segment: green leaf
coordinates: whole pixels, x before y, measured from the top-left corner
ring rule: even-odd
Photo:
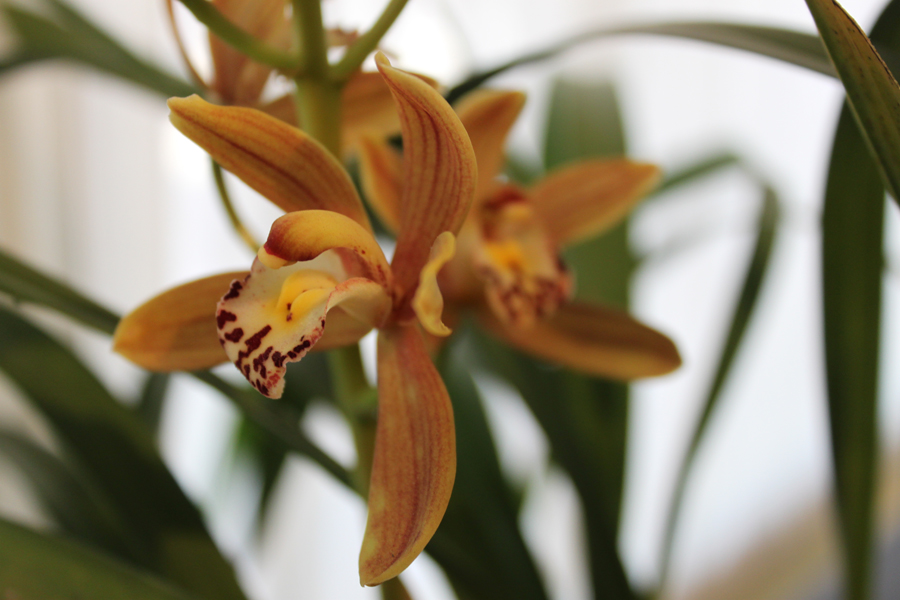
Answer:
[[[65,534],[126,560],[132,560],[135,555],[135,541],[115,507],[97,486],[95,482],[90,482],[84,472],[16,432],[0,429],[0,452],[12,461],[31,485],[40,503]]]
[[[807,0],[808,7],[813,16],[829,55],[847,92],[848,102],[861,128],[864,138],[877,160],[877,164],[889,192],[900,203],[900,178],[900,86],[865,34],[858,25],[835,0]]]
[[[140,416],[147,426],[150,432],[158,432],[163,407],[171,378],[171,373],[152,373],[149,374],[143,387],[138,403],[135,408],[136,412]]]
[[[701,160],[674,173],[666,174],[664,180],[653,192],[653,196],[658,196],[676,187],[687,184],[725,168],[741,164],[738,156],[730,152],[721,152]]]
[[[184,495],[158,456],[151,436],[139,418],[115,400],[70,351],[27,321],[6,309],[0,308],[0,368],[19,388],[32,405],[44,415],[77,462],[89,473],[114,505],[140,544],[140,553],[136,560],[149,569],[169,579],[202,598],[244,600],[231,567],[223,558],[209,536],[198,511]]]
[[[723,388],[728,379],[756,307],[762,285],[769,266],[779,217],[779,202],[772,188],[764,185],[764,197],[759,219],[754,249],[747,267],[743,283],[712,381],[707,392],[702,411],[691,438],[689,446],[681,463],[667,517],[663,543],[662,572],[659,583],[660,589],[664,586],[671,560],[672,549],[681,508],[690,474],[702,441],[705,437],[712,416],[720,401]]]
[[[37,533],[0,518],[0,586],[7,600],[78,600],[89,598],[108,600],[190,600],[189,596],[169,584],[87,548],[65,540]]]
[[[65,59],[89,66],[116,77],[121,78],[165,96],[186,96],[199,92],[194,86],[162,71],[153,65],[139,58],[62,0],[44,0],[49,6],[48,16],[29,11],[8,3],[2,3],[3,15],[15,33],[18,43],[12,54],[0,62],[0,74],[21,66],[46,59]]]
[[[577,35],[541,51],[531,53],[474,75],[448,92],[447,99],[452,103],[470,91],[482,85],[490,79],[512,68],[550,59],[566,51],[585,43],[615,36],[636,34],[669,36],[696,40],[752,52],[784,61],[834,77],[835,73],[818,37],[791,30],[734,23],[700,22],[668,23],[635,25],[603,28]]]
[[[453,404],[457,443],[457,473],[452,496],[441,525],[427,547],[428,551],[444,569],[460,596],[472,600],[492,600],[498,598],[545,600],[547,595],[534,563],[519,530],[517,508],[500,468],[496,451],[478,391],[463,357],[473,351],[458,335],[453,346],[442,353],[439,366]]]

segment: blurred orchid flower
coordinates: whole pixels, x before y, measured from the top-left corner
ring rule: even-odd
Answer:
[[[676,347],[666,336],[634,320],[628,314],[612,308],[572,301],[573,279],[559,255],[566,246],[601,233],[624,217],[660,180],[657,166],[620,159],[587,160],[554,171],[528,189],[505,182],[498,177],[504,164],[504,142],[525,101],[523,93],[481,89],[463,97],[456,110],[471,139],[477,159],[479,176],[473,206],[458,238],[458,252],[437,277],[447,305],[444,319],[452,322],[463,308],[474,308],[486,329],[514,346],[541,357],[595,375],[625,380],[668,373],[681,365]],[[366,137],[360,152],[362,180],[367,199],[387,228],[398,228],[402,157],[384,138]],[[428,329],[431,334],[441,333],[440,329]]]
[[[218,104],[256,108],[295,126],[299,125],[292,92],[266,98],[266,85],[278,73],[271,67],[257,63],[209,32],[209,45],[213,69],[211,78],[207,80],[199,74],[185,47],[176,21],[173,0],[166,0],[171,24],[181,55],[194,81],[204,90],[206,98]],[[341,100],[342,148],[346,155],[356,151],[361,135],[392,136],[400,131],[399,118],[392,99],[391,91],[377,71],[357,71],[347,81],[342,90]],[[285,0],[212,0],[212,4],[228,19],[273,48],[286,51],[292,49],[293,23],[286,12]],[[328,45],[333,48],[350,46],[357,38],[357,32],[333,29],[326,31]],[[417,74],[417,76],[434,88],[439,84],[433,79]]]
[[[114,336],[115,349],[140,365],[156,370],[195,369],[221,363],[227,356],[262,394],[274,398],[281,396],[286,363],[299,360],[310,350],[355,343],[373,327],[378,327],[378,420],[369,496],[369,517],[360,556],[361,583],[374,586],[399,574],[421,552],[442,519],[455,478],[455,431],[448,393],[428,354],[419,324],[430,331],[441,331],[442,302],[436,275],[453,254],[456,237],[471,204],[477,179],[475,155],[463,125],[444,99],[422,79],[394,68],[380,53],[375,60],[399,112],[405,148],[397,207],[398,237],[393,259],[389,264],[374,238],[366,213],[350,178],[336,158],[303,132],[259,111],[247,108],[214,106],[197,97],[169,100],[172,123],[225,167],[289,213],[275,222],[248,275],[227,274],[190,283],[156,297],[124,318]]]

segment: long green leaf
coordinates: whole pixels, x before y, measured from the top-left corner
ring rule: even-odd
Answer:
[[[512,68],[550,59],[581,44],[613,36],[638,34],[677,37],[701,41],[752,52],[784,61],[828,75],[834,76],[835,72],[818,38],[805,33],[783,29],[734,23],[700,22],[649,24],[603,28],[577,35],[541,51],[531,53],[474,75],[450,90],[447,97],[450,102],[454,102],[466,93],[480,86],[490,79]]]
[[[198,511],[184,495],[158,456],[151,436],[138,417],[114,399],[70,351],[27,321],[10,311],[0,307],[0,369],[16,384],[31,403],[51,424],[70,452],[98,484],[117,509],[140,543],[140,555],[135,558],[140,564],[169,579],[202,598],[244,600],[231,567],[223,558],[209,536]]]
[[[689,446],[681,463],[667,517],[663,543],[662,570],[659,583],[660,587],[664,586],[671,560],[671,554],[681,508],[690,474],[698,451],[705,436],[712,416],[719,403],[724,385],[727,381],[754,311],[770,260],[779,216],[778,200],[773,190],[767,187],[764,191],[763,207],[759,219],[757,237],[731,321],[712,381],[707,392],[700,417],[694,429]]]
[[[496,451],[478,391],[468,371],[464,358],[472,350],[456,336],[455,345],[442,353],[439,366],[453,403],[457,442],[457,473],[452,496],[441,525],[427,547],[428,551],[444,569],[460,596],[470,600],[493,600],[499,598],[545,600],[548,596],[518,527],[517,508],[501,471]]]
[[[194,86],[167,73],[138,57],[70,6],[60,0],[45,0],[49,5],[48,16],[29,11],[8,3],[2,3],[3,15],[16,34],[18,45],[10,56],[0,61],[0,75],[12,69],[46,59],[60,59],[69,60],[95,68],[106,73],[126,80],[165,96],[186,96],[198,92]]]
[[[8,600],[77,600],[89,598],[108,600],[190,600],[189,596],[169,584],[96,552],[66,540],[39,534],[0,518],[0,589]]]
[[[900,197],[897,193],[900,188],[900,86],[887,66],[860,27],[835,0],[807,0],[808,7],[813,16],[829,55],[847,92],[847,100],[860,126],[865,140],[876,158],[877,165],[889,192],[900,202]]]

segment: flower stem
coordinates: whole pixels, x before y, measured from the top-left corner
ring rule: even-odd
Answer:
[[[350,76],[360,67],[367,56],[375,49],[382,38],[395,21],[405,6],[408,0],[391,0],[374,25],[351,46],[347,50],[343,57],[333,69],[333,78],[340,80],[344,80]]]
[[[237,214],[232,202],[225,183],[222,167],[218,163],[213,160],[212,165],[214,178],[221,202],[226,212],[233,227],[239,236],[252,251],[255,255],[259,249],[259,245],[244,225]]]
[[[361,495],[367,496],[373,455],[376,421],[376,408],[375,391],[369,384],[364,371],[358,344],[329,351],[328,358],[336,400],[352,428],[358,455],[357,466],[354,475],[354,485]]]

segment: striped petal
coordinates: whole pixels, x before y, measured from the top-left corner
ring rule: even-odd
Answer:
[[[328,210],[343,214],[368,228],[368,219],[351,179],[342,166],[324,147],[301,131],[256,109],[212,105],[195,95],[185,99],[169,99],[170,118],[175,127],[209,153],[213,159],[278,206],[287,212],[310,209]]]
[[[378,381],[379,401],[377,429],[368,504],[369,514],[359,562],[361,584],[376,585],[396,576],[414,560],[432,537],[444,514],[452,489],[456,471],[455,432],[451,402],[445,386],[426,351],[421,334],[414,326],[381,329],[378,340]]]
[[[456,234],[464,221],[473,197],[477,174],[476,162],[470,141],[459,119],[443,98],[430,86],[417,77],[392,67],[380,52],[376,57],[378,68],[390,88],[399,112],[404,145],[402,185],[398,210],[400,227],[393,263],[396,284],[403,305],[409,300],[417,283],[420,271],[428,259],[432,243],[439,234],[446,231]]]
[[[443,266],[453,258],[455,251],[455,237],[449,232],[444,232],[434,241],[428,261],[421,271],[419,283],[412,301],[412,307],[422,326],[431,335],[444,337],[453,333],[442,321],[444,302],[438,283],[438,274]]]
[[[561,246],[569,245],[596,235],[619,221],[648,193],[656,186],[660,178],[660,171],[656,165],[632,162],[626,159],[591,160],[575,164],[551,173],[532,188],[529,193],[535,210],[552,239]]]
[[[485,199],[497,184],[495,180],[503,168],[505,159],[504,146],[509,132],[520,113],[525,101],[525,96],[522,92],[481,89],[466,95],[456,107],[456,111],[470,138],[477,159],[478,183],[475,195],[476,204]]]
[[[506,327],[487,310],[481,312],[481,319],[486,328],[498,337],[527,352],[548,360],[592,375],[622,380],[629,380],[666,374],[680,366],[681,360],[676,347],[669,338],[637,321],[626,313],[611,308],[577,303],[562,305],[552,318],[537,321],[531,328]]]
[[[352,275],[359,275],[373,280],[389,289],[391,271],[383,252],[371,233],[352,220],[335,212],[316,210],[291,212],[279,218],[272,225],[267,241],[257,255],[269,268],[276,268],[295,262],[312,260],[328,250],[340,249],[346,271]]]
[[[212,276],[185,284],[167,291],[153,298],[130,313],[121,320],[114,334],[113,343],[114,350],[140,366],[153,371],[197,370],[211,367],[228,360],[218,340],[215,323],[216,304],[227,291],[233,279],[246,276],[246,271]]]
[[[340,281],[340,269],[332,268],[323,260],[298,263],[273,269],[256,259],[250,273],[244,280],[236,280],[217,306],[216,321],[220,341],[228,357],[259,392],[270,398],[279,398],[283,392],[286,363],[301,360],[326,332],[329,311],[339,306],[343,310],[341,326],[345,326],[347,315],[371,328],[381,324],[390,310],[391,301],[383,286],[368,279],[354,278]],[[340,335],[347,334],[341,327]]]
[[[395,233],[400,230],[399,211],[401,181],[402,155],[383,139],[363,135],[358,144],[358,150],[361,184],[367,202],[385,226]]]

